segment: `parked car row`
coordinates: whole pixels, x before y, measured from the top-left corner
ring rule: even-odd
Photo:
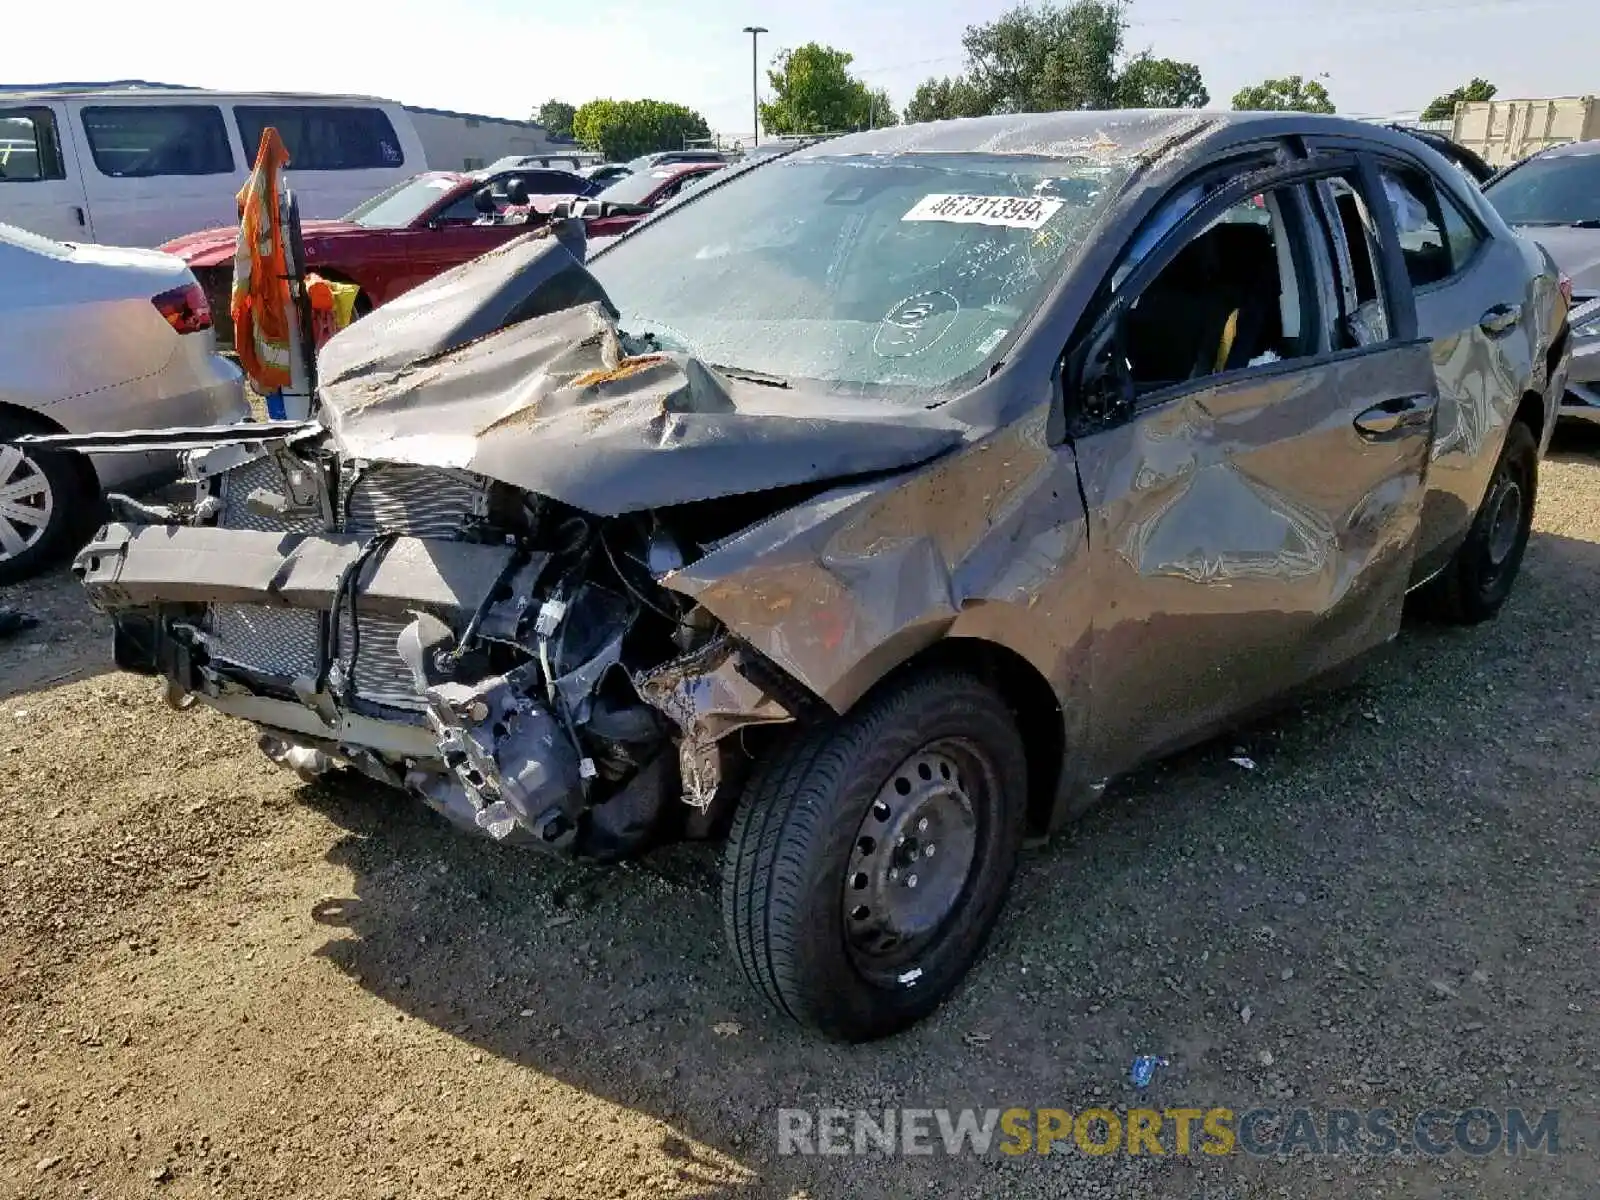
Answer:
[[[1183,111],[1001,116],[849,135],[715,173],[582,262],[563,237],[522,238],[409,289],[333,338],[321,352],[318,419],[262,432],[172,431],[166,446],[235,445],[204,472],[193,504],[110,523],[79,556],[75,570],[118,629],[119,665],[164,679],[171,693],[254,723],[269,756],[309,777],[343,766],[409,794],[473,833],[548,851],[616,860],[677,839],[724,838],[722,914],[733,957],[777,1012],[846,1040],[890,1034],[934,1010],[977,960],[1003,906],[1025,834],[1058,828],[1117,775],[1340,672],[1396,635],[1408,595],[1443,619],[1473,624],[1496,616],[1516,582],[1570,357],[1569,288],[1547,250],[1518,235],[1464,172],[1407,134],[1330,116]],[[24,448],[78,452],[104,444],[71,437]]]
[[[598,214],[588,223],[591,238],[615,238],[697,179],[722,168],[722,163],[691,163],[629,173],[607,186],[570,172],[513,168],[471,173],[427,172],[381,192],[337,220],[303,221],[306,266],[324,277],[358,285],[357,311],[363,314],[444,271],[468,261],[546,222],[557,204],[592,197]],[[226,311],[237,228],[221,227],[194,233],[167,243],[163,249],[183,259],[201,282],[213,306]]]

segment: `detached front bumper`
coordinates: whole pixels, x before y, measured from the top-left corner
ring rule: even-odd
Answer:
[[[189,697],[262,728],[264,749],[277,760],[311,775],[343,761],[386,783],[405,788],[457,823],[505,841],[560,845],[571,843],[585,805],[584,773],[575,743],[535,684],[536,663],[501,671],[481,653],[458,653],[457,638],[469,625],[483,638],[513,639],[546,556],[505,545],[412,537],[357,538],[190,526],[112,524],[79,553],[75,567],[92,602],[115,617],[119,666],[165,677],[173,698]]]
[[[621,856],[647,839],[667,801],[679,794],[697,809],[708,808],[720,782],[719,740],[748,725],[787,722],[794,715],[767,690],[783,690],[748,648],[718,634],[683,656],[634,672],[620,661],[628,620],[582,586],[564,602],[541,603],[539,587],[551,555],[510,543],[413,536],[291,533],[209,525],[108,524],[80,553],[74,566],[91,601],[114,619],[116,661],[123,669],[164,677],[175,704],[193,700],[258,726],[268,756],[309,778],[341,763],[411,793],[460,826],[501,840],[605,858]],[[614,667],[624,671],[633,692],[600,694]],[[582,652],[567,654],[569,623]]]

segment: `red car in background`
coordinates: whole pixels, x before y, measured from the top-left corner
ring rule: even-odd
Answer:
[[[689,191],[712,174],[728,165],[719,161],[669,164],[640,171],[617,180],[587,199],[583,212],[590,249],[595,249],[628,231],[646,217]],[[543,196],[535,199],[532,206],[537,212],[548,213],[571,198]]]
[[[382,192],[339,219],[304,221],[302,227],[307,267],[324,277],[355,284],[361,289],[356,311],[362,314],[425,281],[529,231],[525,221],[504,222],[504,215],[512,205],[506,189],[516,180],[540,201],[570,200],[594,194],[600,187],[576,173],[552,169],[529,169],[495,173],[426,172]],[[200,281],[215,312],[228,313],[237,227],[224,227],[190,234],[167,243],[162,249],[182,258]]]

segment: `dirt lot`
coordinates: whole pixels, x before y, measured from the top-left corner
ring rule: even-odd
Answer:
[[[450,834],[420,809],[354,782],[308,789],[264,760],[247,729],[202,711],[169,711],[151,681],[110,673],[104,625],[62,576],[8,595],[46,616],[45,628],[0,649],[0,1012],[0,1193],[19,1195],[704,1197],[965,1196],[1600,1196],[1600,736],[1600,437],[1571,435],[1548,466],[1520,589],[1498,623],[1471,632],[1412,626],[1357,685],[1118,784],[1108,803],[1060,840],[1029,852],[999,934],[967,985],[935,1019],[895,1041],[852,1050],[819,1044],[772,1019],[747,996],[721,943],[711,851],[678,849],[612,872],[560,864]],[[1560,1155],[1517,1159],[1108,1157],[804,1158],[777,1154],[778,1107],[1128,1106],[1393,1108],[1406,1120],[1429,1106],[1560,1109]],[[1125,1080],[1137,1052],[1170,1057],[1142,1102]]]

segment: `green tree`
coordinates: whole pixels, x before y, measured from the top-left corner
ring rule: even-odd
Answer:
[[[1456,104],[1466,102],[1479,102],[1492,100],[1498,92],[1497,86],[1482,78],[1475,77],[1467,84],[1432,100],[1420,115],[1423,121],[1451,119],[1454,115]]]
[[[916,121],[991,114],[1128,107],[1202,107],[1211,100],[1196,65],[1141,53],[1119,68],[1127,26],[1126,0],[1068,0],[1064,3],[1046,2],[1020,4],[989,24],[969,26],[963,38],[967,69],[955,77],[931,78],[919,86],[906,110],[906,120]]]
[[[600,99],[587,102],[576,110],[572,124],[573,134],[580,143],[612,160],[623,160],[655,151],[681,149],[686,141],[708,138],[711,131],[702,115],[681,105],[649,99],[623,100]]]
[[[968,59],[966,77],[990,112],[1039,112],[1075,109],[1106,109],[1118,106],[1117,60],[1121,52],[1127,23],[1122,0],[1074,0],[1066,4],[1020,4],[989,24],[968,27],[962,41]]]
[[[1204,84],[1199,68],[1195,64],[1169,59],[1159,59],[1146,52],[1130,60],[1121,72],[1118,89],[1119,106],[1130,108],[1202,108],[1210,102],[1210,95]]]
[[[919,85],[904,112],[905,121],[909,123],[987,115],[991,111],[985,98],[981,96],[968,78],[962,75],[952,77],[930,78]]]
[[[898,124],[898,115],[884,90],[873,91],[847,70],[854,57],[850,53],[812,42],[793,50],[783,50],[777,55],[767,77],[774,99],[759,106],[763,128],[771,134],[812,133]]]
[[[573,136],[573,123],[576,111],[573,105],[552,98],[540,105],[533,115],[534,120],[544,127],[551,137],[564,140]]]
[[[1292,111],[1330,114],[1337,111],[1326,88],[1316,80],[1308,81],[1298,74],[1282,78],[1268,79],[1257,85],[1243,88],[1233,97],[1232,108],[1238,111]]]

